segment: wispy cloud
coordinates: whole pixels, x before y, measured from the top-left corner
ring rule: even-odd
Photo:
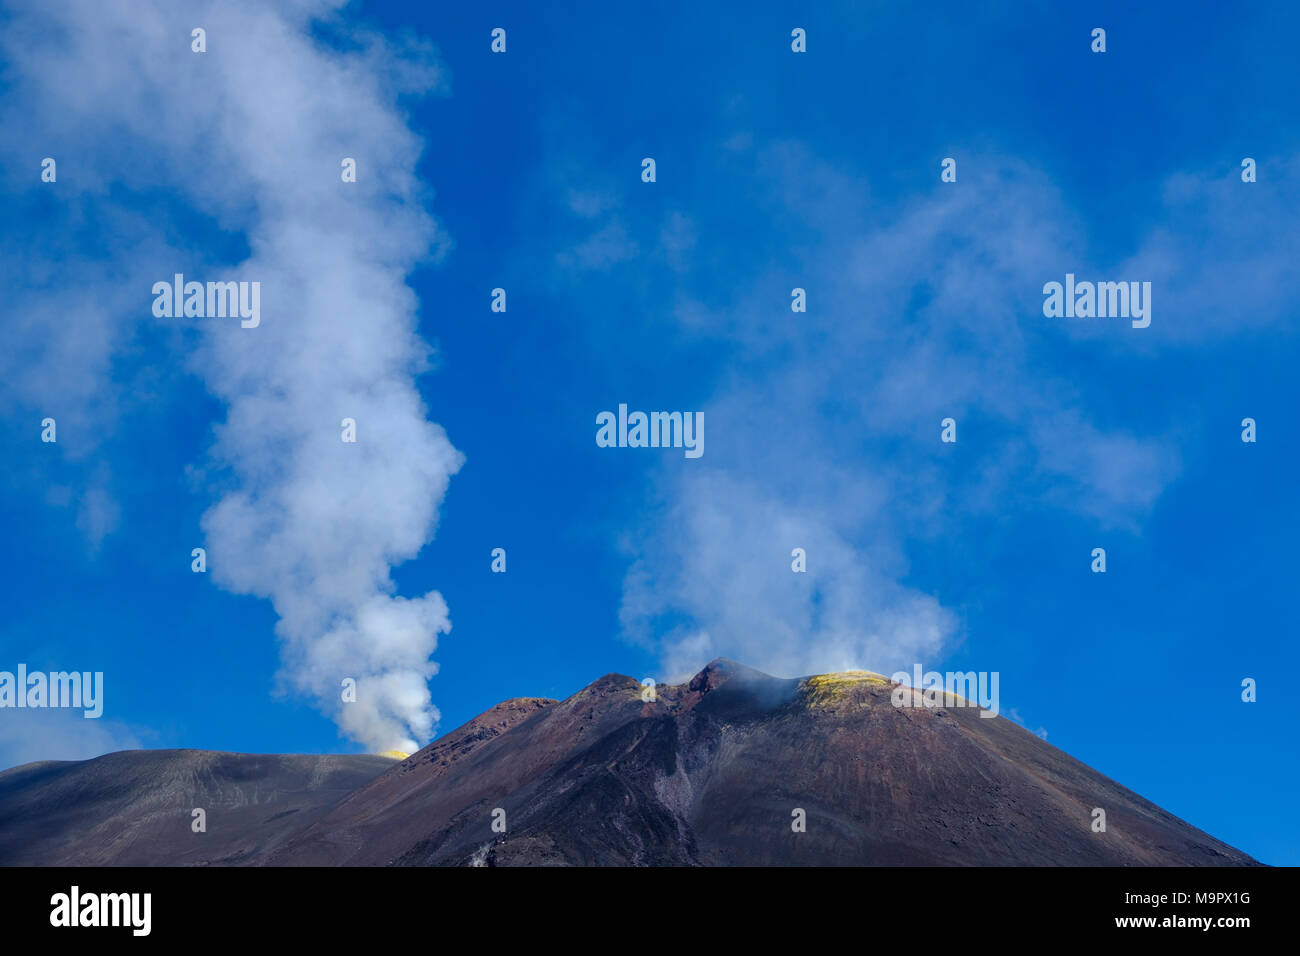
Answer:
[[[786,675],[858,667],[882,671],[937,658],[960,634],[960,615],[908,582],[907,543],[939,537],[973,514],[988,513],[1032,494],[1108,525],[1133,526],[1179,473],[1178,456],[1168,435],[1135,433],[1098,421],[1067,375],[1047,360],[1063,333],[1043,322],[1041,284],[1078,260],[1083,243],[1066,204],[1040,175],[1013,160],[969,163],[960,186],[940,186],[895,205],[877,205],[861,176],[822,162],[799,144],[777,144],[753,157],[751,193],[767,197],[765,231],[788,238],[780,257],[732,277],[732,304],[718,308],[714,276],[687,274],[679,286],[681,327],[730,355],[729,371],[705,407],[710,429],[709,455],[688,469],[675,462],[657,472],[663,506],[633,539],[621,617],[627,638],[659,648],[666,670],[676,676],[722,654]],[[791,313],[788,296],[795,286],[807,290],[808,312]],[[940,421],[957,421],[958,444],[940,444]],[[805,548],[808,572],[792,572],[790,551]],[[727,235],[708,236],[715,255]]]
[[[1011,708],[1007,714],[1012,720],[1027,729],[1029,729],[1025,721],[1019,713],[1017,708]],[[1048,731],[1042,726],[1030,731],[1045,741],[1048,737]]]
[[[632,259],[637,255],[638,247],[630,238],[624,225],[619,220],[614,220],[600,228],[575,246],[571,251],[558,253],[557,260],[560,265],[566,267],[576,267],[586,270],[604,270],[613,265]]]
[[[1147,346],[1175,344],[1199,345],[1283,323],[1293,329],[1299,320],[1300,278],[1295,269],[1293,250],[1300,242],[1300,221],[1288,212],[1300,204],[1300,157],[1258,156],[1258,182],[1242,183],[1241,170],[1229,161],[1220,169],[1176,173],[1165,180],[1158,225],[1145,236],[1134,256],[1119,268],[1127,275],[1141,276],[1160,290],[1159,307],[1164,320],[1151,326],[1153,335],[1141,341]]]
[[[4,713],[4,719],[0,721],[0,770],[38,760],[82,760],[119,750],[140,748],[147,733],[120,722],[107,719],[85,719],[81,710],[49,708],[27,709],[9,708]]]

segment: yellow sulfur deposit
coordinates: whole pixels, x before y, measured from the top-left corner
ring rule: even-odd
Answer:
[[[870,684],[889,685],[890,681],[884,675],[864,670],[854,670],[808,677],[804,690],[811,705],[828,705],[843,699],[854,686],[865,683]]]

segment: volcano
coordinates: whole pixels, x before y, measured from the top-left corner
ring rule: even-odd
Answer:
[[[402,761],[367,756],[263,756],[183,751],[129,751],[85,761],[29,764],[0,773],[0,863],[11,865],[615,865],[778,865],[1135,866],[1256,865],[1256,861],[1149,802],[1003,717],[989,718],[957,698],[935,706],[895,707],[897,684],[865,671],[784,680],[720,659],[685,684],[656,687],[652,698],[634,677],[609,674],[563,701],[526,697],[503,702]],[[191,831],[194,807],[205,807],[206,833]],[[1097,808],[1105,812],[1105,831],[1094,831]]]

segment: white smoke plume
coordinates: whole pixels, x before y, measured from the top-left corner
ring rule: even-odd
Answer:
[[[438,636],[450,628],[447,606],[436,591],[411,599],[396,596],[390,567],[414,556],[433,535],[446,486],[462,460],[440,427],[429,420],[415,383],[431,352],[417,334],[417,303],[405,277],[417,263],[437,257],[446,248],[414,171],[421,147],[397,105],[399,95],[437,92],[443,83],[432,49],[407,39],[399,45],[349,28],[327,43],[339,2],[266,3],[244,0],[182,6],[163,0],[78,4],[13,3],[4,38],[16,100],[30,123],[5,123],[31,137],[5,154],[61,157],[60,196],[92,195],[98,205],[113,207],[110,189],[143,195],[169,190],[168,211],[183,204],[194,222],[246,240],[247,252],[231,256],[186,247],[185,219],[131,225],[131,243],[105,236],[111,266],[83,261],[78,279],[101,285],[96,301],[132,309],[109,335],[102,311],[81,319],[74,308],[61,313],[92,330],[93,354],[45,354],[37,379],[78,372],[107,387],[112,354],[136,321],[200,327],[199,339],[185,332],[190,368],[226,407],[208,460],[194,474],[216,501],[202,518],[210,575],[224,589],[269,598],[278,614],[286,684],[312,695],[348,736],[373,749],[413,750],[430,737],[438,719],[428,688]],[[261,282],[261,324],[245,330],[236,319],[151,319],[150,285],[178,271],[195,279]],[[357,183],[341,183],[340,163],[346,156],[357,159]],[[340,441],[342,419],[356,420],[356,444]],[[191,30],[205,29],[207,52],[191,52]],[[343,679],[357,680],[357,702],[341,702]]]
[[[1176,446],[1167,435],[1135,435],[1098,425],[1069,380],[1034,368],[1035,348],[1056,331],[1035,321],[1043,278],[1078,260],[1075,222],[1049,183],[1016,161],[981,163],[989,172],[967,177],[961,191],[938,188],[898,209],[875,208],[861,176],[823,164],[796,143],[756,149],[754,194],[782,197],[787,206],[769,231],[813,232],[818,240],[797,248],[795,268],[784,261],[735,281],[737,300],[717,309],[692,298],[689,272],[681,282],[679,321],[729,356],[728,373],[702,407],[710,423],[710,450],[698,463],[657,462],[655,488],[665,506],[629,537],[630,570],[624,582],[621,621],[624,637],[657,652],[667,680],[681,679],[715,657],[726,656],[783,677],[859,668],[887,673],[939,660],[963,640],[963,613],[909,583],[908,544],[943,540],[956,519],[995,513],[1016,496],[1031,493],[1112,526],[1134,526],[1180,470]],[[979,444],[940,445],[940,423],[947,417],[985,428]],[[817,306],[793,315],[785,298],[794,287],[807,287]],[[806,551],[806,573],[792,572],[792,548]],[[945,450],[963,456],[960,468],[948,467]]]

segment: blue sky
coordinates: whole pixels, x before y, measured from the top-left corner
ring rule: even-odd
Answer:
[[[744,17],[692,3],[620,10],[587,3],[544,14],[523,3],[456,11],[396,3],[303,3],[270,12],[260,5],[88,4],[55,14],[18,2],[3,4],[0,172],[8,346],[2,358],[5,548],[0,668],[104,670],[105,717],[0,711],[0,765],[136,746],[312,752],[364,749],[372,729],[331,720],[338,666],[371,651],[408,676],[433,657],[428,704],[395,677],[373,726],[436,706],[441,733],[511,695],[565,696],[608,671],[673,679],[721,654],[784,675],[841,667],[997,670],[1003,713],[1172,812],[1271,864],[1300,863],[1293,693],[1296,398],[1297,74],[1290,45],[1300,14],[1281,5],[947,5],[918,18],[903,4],[747,5]],[[150,285],[179,271],[196,278],[261,280],[263,326],[245,330],[225,319],[154,319]],[[1152,324],[1044,318],[1041,287],[1065,276],[1153,282]],[[596,447],[595,414],[618,407],[705,412],[706,453]],[[356,449],[337,442],[340,417],[359,419]],[[212,571],[190,573],[190,548],[208,547]],[[358,183],[339,183],[340,157],[358,158]],[[206,24],[208,52],[190,52],[190,28]],[[790,573],[790,548],[808,550],[808,574]],[[58,419],[58,444],[38,440],[45,415]],[[808,313],[790,312],[791,288],[807,288]],[[957,419],[957,444],[939,442],[939,421]],[[507,53],[489,52],[491,28],[507,29]],[[40,182],[42,157],[58,159],[57,183]],[[1242,157],[1258,161],[1258,182],[1240,182]],[[1240,702],[1244,677],[1258,680],[1258,703]],[[807,30],[808,53],[790,52],[793,27]],[[1107,574],[1090,573],[1094,547],[1107,549]],[[1258,442],[1240,441],[1242,417],[1258,421]],[[508,573],[490,572],[494,547],[507,549]],[[947,156],[958,161],[958,182],[938,181]],[[489,311],[494,287],[507,289],[507,312]],[[1088,49],[1096,26],[1107,29],[1107,52]],[[656,158],[657,182],[640,181],[645,156]]]

